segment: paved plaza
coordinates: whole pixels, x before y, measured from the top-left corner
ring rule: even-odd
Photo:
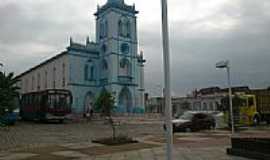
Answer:
[[[111,134],[111,129],[102,122],[90,122],[59,124],[41,124],[21,122],[8,130],[0,130],[1,139],[0,140],[0,160],[86,160],[165,160],[165,140],[162,129],[162,124],[126,124],[118,128],[118,134],[127,133],[129,136],[134,137],[139,141],[139,143],[123,145],[121,146],[104,146],[90,142],[94,138],[110,136]],[[230,145],[230,135],[228,131],[207,131],[209,132],[191,133],[178,133],[174,135],[174,154],[175,160],[248,160],[244,158],[229,156],[226,154],[226,150]]]

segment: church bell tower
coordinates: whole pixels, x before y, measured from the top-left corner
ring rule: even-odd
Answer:
[[[113,93],[116,99],[118,108],[120,111],[127,112],[133,112],[134,108],[139,105],[138,102],[139,97],[138,96],[138,88],[140,81],[140,70],[138,66],[139,61],[138,58],[137,21],[136,23],[137,18],[136,15],[139,12],[135,10],[135,5],[129,5],[125,4],[124,0],[107,0],[106,4],[100,7],[98,6],[96,14],[95,12],[96,20],[96,40],[100,50],[100,63],[101,67],[100,78],[100,85],[107,90]]]

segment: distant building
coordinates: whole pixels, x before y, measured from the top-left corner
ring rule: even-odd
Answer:
[[[117,112],[130,113],[144,112],[144,65],[145,61],[143,57],[143,53],[138,54],[137,21],[137,17],[138,11],[136,11],[135,6],[126,5],[124,0],[108,0],[105,5],[97,8],[96,17],[96,42],[90,42],[88,37],[85,44],[79,44],[70,39],[70,44],[65,51],[19,75],[16,77],[22,81],[19,84],[21,88],[21,94],[49,89],[66,89],[71,91],[73,96],[73,101],[72,110],[76,113],[81,113],[85,112],[87,108],[92,107],[94,100],[101,91],[106,90],[112,93],[116,100]]]
[[[172,100],[172,107],[173,115],[176,116],[181,115],[183,112],[188,111],[223,111],[222,104],[222,99],[228,96],[228,88],[220,89],[222,88],[216,87],[211,87],[209,88],[203,88],[199,90],[195,90],[192,95],[189,95],[185,97],[173,97]],[[146,106],[146,111],[152,113],[160,113],[164,114],[165,109],[164,106],[164,98],[162,97],[152,97],[151,99],[150,97]],[[248,86],[240,86],[238,87],[232,87],[232,92],[235,93],[252,93]]]

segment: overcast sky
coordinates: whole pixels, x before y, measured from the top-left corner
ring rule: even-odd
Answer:
[[[270,0],[168,0],[169,6],[169,13],[172,71],[172,86],[174,95],[184,95],[196,88],[215,86],[224,86],[226,83],[226,72],[221,70],[215,70],[215,62],[226,59],[231,60],[233,85],[248,85],[252,87],[260,88],[270,86]],[[95,18],[93,14],[96,10],[96,6],[104,4],[107,0],[1,0],[0,7],[0,62],[4,63],[6,71],[13,71],[17,74],[22,72],[52,56],[56,55],[65,49],[69,42],[69,37],[72,36],[76,42],[84,42],[88,35],[93,41],[95,38]],[[125,0],[127,4],[131,4],[135,3],[137,8],[140,12],[138,16],[139,48],[144,51],[147,62],[145,66],[145,80],[147,91],[154,95],[160,94],[163,81],[163,71],[161,37],[161,25],[160,0]]]

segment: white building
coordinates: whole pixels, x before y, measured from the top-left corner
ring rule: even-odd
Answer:
[[[66,89],[71,91],[73,96],[73,104],[72,106],[73,112],[80,113],[84,112],[86,108],[90,106],[101,91],[106,90],[112,93],[116,99],[117,112],[141,113],[144,112],[144,61],[142,52],[138,55],[137,22],[137,17],[138,11],[135,10],[135,6],[130,6],[125,4],[124,0],[108,0],[105,5],[97,8],[96,17],[96,42],[90,42],[87,37],[85,44],[74,43],[71,37],[70,44],[65,51],[17,76],[21,80],[19,84],[22,94],[32,92],[40,91],[48,89]]]

